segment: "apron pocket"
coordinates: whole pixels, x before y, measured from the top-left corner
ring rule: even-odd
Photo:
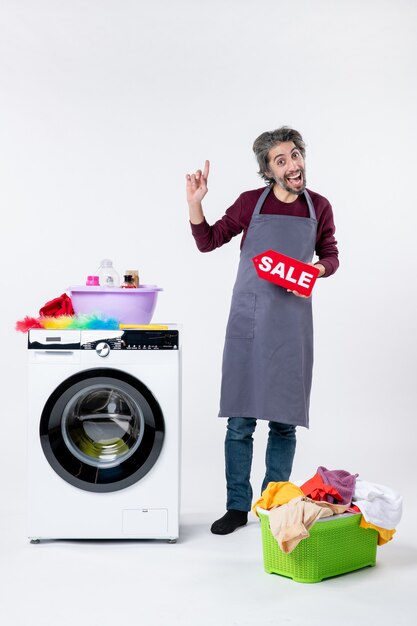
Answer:
[[[226,338],[233,338],[252,339],[254,336],[255,316],[256,294],[250,293],[239,292],[233,294],[229,319],[226,331]]]

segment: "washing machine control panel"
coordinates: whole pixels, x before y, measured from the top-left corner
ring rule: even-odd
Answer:
[[[152,330],[136,330],[132,329],[120,330],[76,330],[55,330],[36,329],[29,331],[28,344],[28,349],[54,351],[95,350],[99,356],[104,357],[114,350],[140,351],[147,350],[179,350],[179,331],[175,329],[162,330],[158,329]]]
[[[98,337],[91,334],[86,336],[81,342],[81,349],[88,350],[95,350],[99,356],[104,357],[108,355],[111,350],[141,351],[146,350],[177,350],[179,347],[179,330],[125,330],[118,333],[109,333],[107,337],[105,331]]]

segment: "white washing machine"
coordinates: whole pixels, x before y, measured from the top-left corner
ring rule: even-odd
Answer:
[[[30,330],[28,340],[29,367],[28,482],[28,535],[33,543],[45,538],[108,539],[164,539],[175,542],[179,532],[181,388],[181,349],[179,328],[170,324],[166,330],[85,331],[81,330]]]

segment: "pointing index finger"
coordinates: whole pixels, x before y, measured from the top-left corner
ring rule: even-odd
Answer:
[[[209,160],[207,160],[206,159],[203,173],[203,177],[206,179],[207,179],[209,174],[210,164]]]

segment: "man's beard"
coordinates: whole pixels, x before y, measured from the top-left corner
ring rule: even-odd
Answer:
[[[302,178],[302,185],[299,187],[293,187],[289,184],[288,184],[286,179],[277,177],[273,180],[283,189],[289,193],[300,195],[305,191],[306,186],[305,169],[299,168]]]

